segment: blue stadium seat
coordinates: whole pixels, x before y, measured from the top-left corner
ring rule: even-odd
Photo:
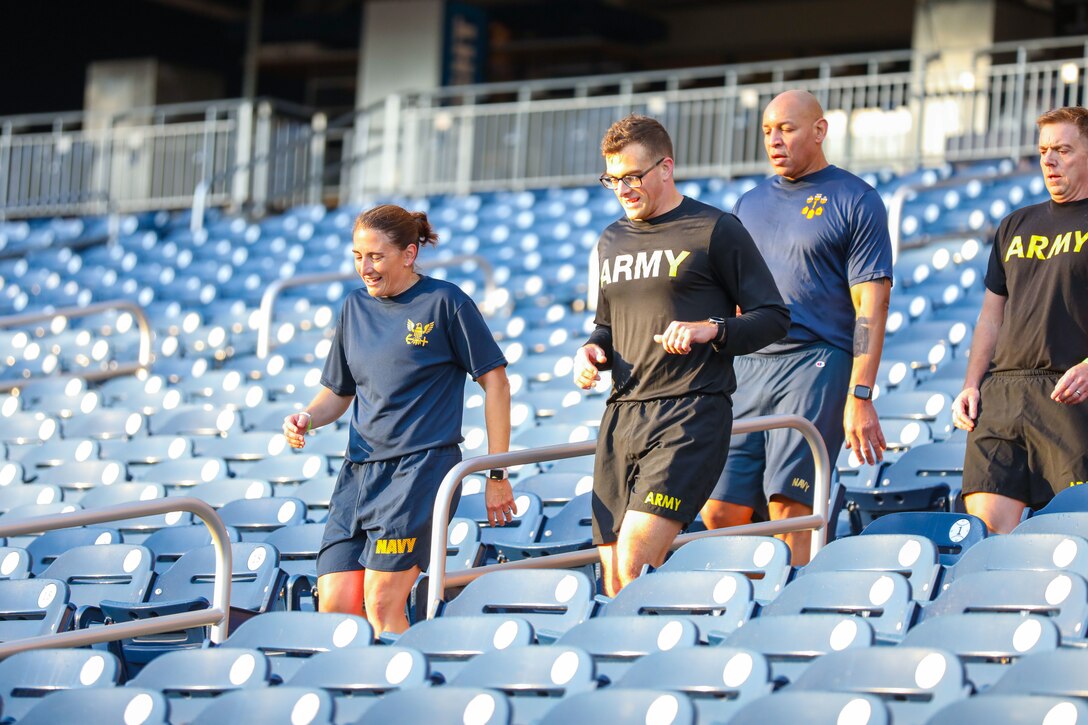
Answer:
[[[289,453],[252,462],[236,462],[232,467],[236,475],[268,481],[274,484],[298,484],[321,475],[327,475],[329,471],[327,461],[323,455],[311,455],[304,452],[299,454]]]
[[[0,546],[0,579],[6,580],[11,579],[27,579],[31,574],[31,558],[27,548]]]
[[[67,630],[70,626],[75,609],[69,600],[70,595],[68,587],[64,582],[42,578],[0,580],[0,642],[51,634]]]
[[[153,577],[153,556],[146,547],[127,544],[108,544],[75,547],[58,555],[42,574],[43,579],[52,579],[64,582],[69,587],[69,600],[77,609],[73,628],[83,628],[93,621],[101,621],[101,617],[95,615],[102,600],[129,602],[141,602],[145,599]]]
[[[861,648],[826,654],[812,663],[790,686],[789,691],[828,691],[871,695],[881,698],[887,706],[895,723],[923,723],[943,707],[970,695],[971,687],[966,679],[963,666],[955,655],[945,650],[935,648],[898,646]]]
[[[1014,694],[1035,695],[1088,699],[1088,678],[1084,677],[1088,663],[1088,649],[1062,647],[1055,650],[1024,657],[1009,667],[1007,673],[991,687],[987,694]]]
[[[693,617],[705,636],[710,630],[727,633],[743,625],[753,614],[755,607],[751,582],[741,573],[716,571],[670,571],[652,573],[639,577],[625,586],[605,607],[601,617],[661,615]]]
[[[366,712],[367,721],[382,723],[426,723],[430,725],[463,725],[467,722],[479,725],[510,725],[512,713],[508,698],[495,690],[478,688],[444,686],[437,688],[418,688],[388,693],[374,703]]]
[[[1043,514],[1040,512],[1023,521],[1014,529],[1013,534],[1058,534],[1078,536],[1085,536],[1085,532],[1088,532],[1088,512],[1067,512]]]
[[[336,699],[336,723],[353,723],[361,719],[370,707],[385,694],[399,690],[411,691],[430,687],[432,681],[426,657],[418,651],[407,647],[389,646],[332,651],[311,656],[286,683],[290,686],[323,689],[327,691]]]
[[[257,650],[215,648],[170,652],[146,664],[135,677],[129,679],[127,686],[161,691],[168,698],[170,709],[170,721],[174,723],[190,723],[218,696],[236,690],[257,688],[262,690],[272,684],[271,666],[267,657]]]
[[[125,462],[134,473],[142,465],[151,465],[189,457],[192,451],[192,444],[189,438],[175,435],[150,435],[131,439],[120,438],[102,441],[100,445],[100,458],[109,458]]]
[[[264,541],[271,532],[283,527],[299,525],[306,522],[306,506],[301,500],[291,497],[242,499],[229,502],[220,508],[218,512],[224,524],[237,529],[243,541]]]
[[[733,725],[766,725],[770,723],[782,723],[803,722],[810,725],[844,725],[851,723],[870,725],[889,725],[892,721],[887,707],[879,698],[872,695],[840,692],[802,691],[785,690],[756,699],[739,711],[729,722]]]
[[[770,693],[773,687],[769,665],[763,656],[751,650],[720,646],[679,649],[649,654],[634,663],[615,686],[630,689],[665,690],[683,693],[690,697],[696,709],[698,722],[726,722],[743,707],[753,700]]]
[[[953,566],[965,550],[987,537],[988,531],[984,522],[978,517],[966,514],[947,512],[899,512],[880,517],[867,526],[860,534],[865,535],[896,534],[911,534],[928,538],[937,545],[941,566]]]
[[[53,725],[57,723],[92,722],[149,725],[164,725],[168,722],[169,706],[166,698],[160,691],[131,687],[103,687],[55,691],[38,701],[18,722],[28,725]]]
[[[994,612],[1015,612],[1045,615],[1053,621],[1061,633],[1063,645],[1084,644],[1088,622],[1088,584],[1082,576],[1062,571],[1020,571],[992,570],[973,573],[958,578],[922,611],[924,619],[955,613]]]
[[[534,494],[525,493],[515,494],[515,504],[516,510],[512,521],[502,526],[490,526],[483,493],[462,495],[455,513],[455,517],[472,519],[481,526],[481,539],[485,546],[499,541],[511,546],[530,544],[537,539],[543,520],[541,500]]]
[[[333,476],[318,476],[303,482],[296,487],[288,489],[289,494],[305,502],[307,506],[308,518],[313,521],[323,521],[327,516],[337,477]]]
[[[161,528],[148,535],[142,544],[151,551],[154,557],[154,568],[156,573],[161,574],[171,567],[183,554],[200,547],[210,546],[212,542],[210,530],[202,523],[188,525],[178,525]],[[230,526],[226,527],[229,542],[234,543],[241,541],[237,530]]]
[[[540,530],[538,541],[531,543],[508,543],[498,538],[499,531],[490,546],[498,553],[499,560],[513,560],[564,553],[592,548],[592,514],[591,505],[593,493],[585,493],[577,496],[567,503],[553,516],[544,520]]]
[[[827,614],[847,614],[864,617],[872,625],[877,639],[882,642],[899,642],[913,623],[918,607],[912,596],[910,584],[902,575],[892,572],[846,571],[813,573],[796,579],[786,586],[777,598],[763,608],[760,617],[814,613]]]
[[[536,640],[531,623],[518,617],[464,616],[460,617],[443,617],[418,621],[402,634],[393,638],[393,643],[418,650],[426,656],[434,675],[448,682],[474,657],[485,652],[499,651],[512,647],[528,646]]]
[[[1034,723],[1078,723],[1088,721],[1088,703],[1075,698],[1022,695],[1004,695],[988,694],[954,702],[943,708],[928,720],[928,725],[962,725],[966,723],[1004,723],[1008,725],[1028,725]]]
[[[333,698],[324,690],[313,688],[281,687],[262,690],[239,690],[219,696],[193,720],[193,725],[220,725],[224,723],[258,722],[269,725],[319,725],[332,723],[335,706]]]
[[[228,471],[225,461],[219,458],[195,457],[187,457],[162,462],[133,471],[134,480],[160,483],[172,488],[181,489],[228,476]],[[184,491],[178,491],[182,496]]]
[[[1088,486],[1081,485],[1064,488],[1045,506],[1035,513],[1036,515],[1045,514],[1077,512],[1083,513],[1088,512]]]
[[[553,645],[545,647],[539,646],[518,647],[481,654],[469,661],[451,683],[457,687],[478,687],[501,691],[508,697],[513,707],[513,722],[536,722],[559,701],[573,695],[595,689],[598,685],[594,662],[588,653],[575,647]]]
[[[89,438],[101,441],[116,439],[129,439],[146,436],[148,432],[146,419],[143,414],[135,410],[123,408],[105,408],[95,412],[94,416],[78,416],[66,421],[63,427],[64,438]]]
[[[287,443],[282,433],[255,431],[257,432],[234,432],[224,437],[193,437],[194,456],[221,458],[229,462],[240,461],[257,461],[272,456],[277,456],[286,451]]]
[[[154,419],[152,432],[157,435],[204,436],[217,436],[228,435],[236,430],[241,430],[240,415],[229,407],[218,407],[210,405],[189,404],[180,406],[169,412],[165,411],[156,415]]]
[[[1060,643],[1060,634],[1054,622],[1044,616],[1002,612],[978,612],[967,614],[946,614],[926,620],[912,627],[902,642],[902,646],[941,647],[957,655],[965,666],[967,676],[977,690],[982,691],[988,688],[1008,671],[1010,665],[1023,657],[1056,649]]]
[[[910,583],[912,594],[916,601],[927,602],[935,595],[941,570],[937,548],[931,540],[921,536],[901,534],[886,534],[862,537],[849,537],[836,540],[820,550],[810,563],[798,571],[798,577],[826,571],[859,571],[896,572],[906,577]]]
[[[17,653],[0,662],[0,700],[3,704],[3,715],[6,722],[18,721],[32,708],[52,693],[64,690],[87,688],[114,688],[120,680],[121,667],[117,658],[106,652],[81,649],[43,649]]]
[[[289,680],[310,657],[319,653],[349,648],[354,649],[370,646],[373,640],[373,631],[368,621],[360,616],[330,613],[273,611],[253,618],[243,623],[222,643],[222,647],[250,649],[262,651],[270,658],[272,673],[283,681]]]
[[[862,525],[866,526],[876,517],[903,511],[949,511],[952,500],[961,487],[964,445],[952,442],[916,446],[903,453],[899,459],[885,467],[873,488],[848,488],[846,499],[862,513]]]
[[[863,618],[846,615],[822,614],[800,614],[754,618],[722,639],[721,635],[711,635],[710,645],[723,644],[730,647],[746,648],[761,653],[770,664],[774,681],[778,684],[792,682],[813,661],[826,653],[859,647],[868,647],[874,644],[873,627]]]
[[[571,696],[552,707],[540,721],[541,725],[598,725],[603,722],[638,723],[669,723],[673,725],[696,725],[696,712],[689,697],[677,692],[668,692],[663,690],[608,688]]]
[[[789,579],[792,571],[790,564],[791,556],[789,548],[782,540],[771,537],[741,535],[709,537],[688,542],[675,551],[671,555],[657,571],[731,571],[743,574],[751,581],[754,599],[758,602],[765,603],[775,598]]]
[[[28,505],[47,504],[63,501],[64,496],[60,487],[56,484],[34,483],[21,483],[0,488],[0,513],[4,513],[16,507]]]
[[[79,500],[81,505],[85,509],[91,509],[143,501],[165,498],[165,488],[162,484],[143,482],[128,482],[96,487],[87,491]],[[126,527],[119,522],[109,522],[115,526],[122,529]]]
[[[57,529],[40,534],[27,544],[26,548],[32,558],[32,573],[37,577],[62,553],[77,546],[115,544],[123,542],[120,533],[116,528],[96,527]]]
[[[450,522],[447,530],[446,557],[446,571],[453,571],[470,569],[481,564],[486,551],[481,540],[480,527],[474,520],[463,518],[453,518]]]
[[[316,563],[324,531],[324,524],[306,523],[282,527],[269,533],[264,542],[275,547],[280,554],[280,567],[287,576],[286,593],[286,602],[289,610],[307,610],[305,599],[309,598],[309,609],[314,608],[313,591],[317,581]]]
[[[25,451],[20,451],[18,461],[26,471],[35,471],[40,468],[47,468],[71,461],[83,461],[101,458],[111,458],[112,456],[100,456],[100,442],[89,438],[72,438],[64,439],[56,438],[33,446],[27,446]],[[0,480],[4,480],[1,472]]]
[[[67,463],[45,469],[40,469],[35,480],[38,484],[50,484],[59,486],[64,493],[65,501],[78,502],[82,494],[89,489],[125,481],[128,474],[125,464],[120,461],[102,460]]]
[[[554,516],[564,505],[577,496],[592,491],[592,464],[590,464],[590,473],[568,472],[547,472],[518,479],[514,487],[515,492],[527,492],[536,494],[542,501],[544,514],[549,517]]]
[[[247,478],[220,478],[188,487],[179,492],[186,496],[194,497],[204,501],[215,508],[220,508],[230,502],[243,499],[269,498],[274,495],[273,489],[270,482]]]
[[[553,641],[575,625],[592,616],[595,607],[593,583],[580,571],[538,569],[530,570],[507,569],[488,573],[472,581],[451,601],[447,602],[442,610],[442,616],[452,617],[482,615],[514,616],[524,618],[532,624],[539,641]]]
[[[1078,574],[1088,580],[1088,542],[1084,537],[1058,534],[1019,534],[1015,536],[998,536],[990,537],[965,551],[956,565],[946,571],[941,589],[946,588],[958,578],[981,571],[1008,570],[1064,571]]]
[[[699,645],[699,630],[692,618],[665,616],[657,617],[619,616],[614,617],[595,617],[575,626],[563,635],[555,644],[578,647],[588,652],[594,659],[598,675],[610,682],[617,682],[634,662],[646,655],[656,652]]]

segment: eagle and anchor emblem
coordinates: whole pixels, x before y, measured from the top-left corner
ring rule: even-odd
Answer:
[[[408,334],[405,338],[405,342],[410,345],[419,346],[426,346],[428,342],[426,335],[430,333],[435,327],[435,322],[425,324],[408,319],[407,324]]]

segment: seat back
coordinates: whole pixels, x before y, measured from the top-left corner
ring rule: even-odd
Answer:
[[[397,638],[396,645],[417,649],[425,654],[434,673],[448,682],[462,669],[465,663],[479,654],[532,644],[536,639],[531,623],[519,617],[475,616],[461,616],[456,617],[441,617],[417,622]]]
[[[270,532],[264,542],[274,547],[280,552],[280,566],[289,575],[306,575],[316,578],[316,560],[320,547],[325,526],[317,523],[304,523],[291,526],[285,526]]]
[[[329,613],[273,611],[245,621],[223,642],[222,647],[258,650],[269,656],[273,674],[284,681],[288,680],[309,657],[322,652],[369,647],[373,640],[373,630],[368,621],[360,616]]]
[[[446,571],[453,571],[470,569],[480,564],[484,555],[484,547],[481,540],[480,527],[476,522],[470,519],[457,517],[452,519],[447,530],[446,559]]]
[[[930,539],[938,547],[940,562],[943,566],[950,566],[956,563],[963,552],[978,542],[987,537],[988,531],[984,522],[978,517],[967,514],[947,512],[899,512],[880,517],[868,525],[860,534],[864,535],[887,534],[913,534]]]
[[[229,502],[219,509],[219,514],[224,523],[237,529],[243,541],[262,541],[273,531],[281,527],[302,524],[306,519],[306,506],[301,500],[291,497],[242,499]]]
[[[419,688],[388,693],[374,703],[366,712],[368,718],[374,722],[383,723],[427,723],[431,725],[463,725],[467,722],[482,725],[510,725],[512,712],[508,698],[493,689],[446,686],[436,688]]]
[[[94,713],[95,719],[101,722],[126,723],[138,722],[142,725],[163,725],[168,722],[169,705],[164,695],[159,691],[133,687],[92,688],[55,691],[35,703],[18,722],[30,725],[53,725],[86,721],[89,713]]]
[[[1039,653],[1022,658],[1008,668],[1008,672],[992,686],[987,694],[1018,694],[1052,696],[1088,699],[1088,678],[1084,677],[1088,663],[1088,649],[1062,647],[1052,651]]]
[[[146,547],[127,544],[109,544],[75,547],[59,555],[41,576],[65,582],[69,587],[70,601],[78,607],[95,606],[105,599],[120,601],[135,602],[144,602],[153,576],[153,555]]]
[[[83,527],[77,528],[58,529],[42,533],[29,543],[26,548],[32,558],[32,572],[38,577],[62,553],[77,546],[110,544],[121,543],[121,535],[117,529],[101,527]]]
[[[163,527],[153,532],[142,543],[152,552],[154,559],[154,568],[157,573],[161,573],[172,567],[182,555],[196,548],[212,545],[210,529],[202,524]],[[229,542],[235,543],[240,540],[237,530],[232,527],[226,527]]]
[[[61,488],[57,484],[37,483],[24,483],[0,487],[0,514],[15,507],[31,504],[48,504],[63,501],[63,494]],[[7,464],[15,467],[19,464]]]
[[[740,710],[730,721],[731,725],[765,725],[769,723],[864,723],[868,725],[889,725],[891,718],[886,705],[876,696],[854,693],[783,690],[754,700]]]
[[[68,629],[74,609],[70,602],[70,594],[67,584],[61,581],[42,578],[0,580],[0,642],[4,642],[31,637],[52,634]]]
[[[966,723],[995,723],[1000,722],[1017,723],[1088,722],[1088,703],[1075,698],[1046,696],[987,694],[983,697],[977,696],[954,702],[943,708],[928,720],[928,725],[962,725]]]
[[[1064,571],[1078,574],[1088,579],[1088,540],[1081,536],[1057,534],[1019,534],[1015,536],[997,536],[988,538],[965,552],[957,563],[946,572],[942,586],[944,590],[956,579],[976,572],[996,570],[1025,570]]]
[[[901,575],[893,572],[835,571],[812,574],[796,579],[784,588],[781,594],[763,609],[761,617],[798,614],[847,614],[864,617],[872,625],[877,639],[886,642],[898,642],[913,623],[918,604],[913,600],[909,582]]]
[[[520,493],[515,495],[515,503],[516,509],[513,520],[503,526],[489,526],[484,493],[462,495],[455,513],[455,517],[473,519],[481,528],[481,539],[486,545],[499,541],[509,544],[528,544],[536,541],[543,520],[542,505],[539,497],[531,493]]]
[[[1041,511],[1021,522],[1014,530],[1012,534],[1063,534],[1079,536],[1084,536],[1088,528],[1088,511],[1082,512],[1065,512],[1045,513]]]
[[[594,585],[582,571],[537,569],[533,570],[518,570],[510,569],[488,573],[473,581],[451,601],[445,605],[443,616],[501,615],[521,617],[531,623],[538,637],[549,642],[592,615],[594,608]]]
[[[1064,488],[1040,510],[1035,515],[1043,514],[1064,513],[1076,512],[1083,513],[1088,512],[1088,487],[1078,485]]]
[[[278,595],[283,577],[280,569],[278,552],[268,544],[240,542],[232,545],[232,570],[231,603],[232,609],[241,609],[253,612],[265,612]],[[157,601],[203,597],[210,602],[213,597],[213,587],[215,571],[215,551],[213,545],[194,549],[185,554],[171,567],[159,576],[149,601]]]
[[[301,722],[310,725],[332,724],[335,706],[332,696],[324,690],[316,688],[281,687],[258,690],[238,690],[222,695],[201,711],[192,725],[219,725],[232,722],[257,722],[267,725],[296,725]]]
[[[592,618],[572,628],[557,641],[558,645],[579,647],[591,654],[597,667],[598,674],[611,682],[617,682],[634,662],[644,656],[657,652],[699,645],[699,631],[693,619],[666,616],[656,617],[624,616]]]
[[[791,574],[791,557],[789,547],[781,540],[767,536],[722,536],[694,540],[680,547],[665,562],[657,571],[731,571],[743,574],[751,581],[755,600],[761,602],[773,600],[785,585]]]
[[[31,573],[31,559],[27,550],[20,547],[14,547],[0,546],[0,579],[24,579],[29,577]]]
[[[921,536],[905,534],[885,534],[862,537],[846,537],[832,542],[819,551],[809,564],[798,571],[798,576],[830,571],[862,571],[895,572],[907,577],[911,585],[912,594],[917,601],[925,602],[935,595],[941,568],[937,546],[930,540]]]
[[[4,717],[10,721],[17,720],[41,700],[51,693],[60,690],[82,688],[112,688],[118,683],[121,671],[120,662],[111,654],[95,650],[75,649],[44,649],[17,653],[0,662],[0,696],[4,709]]]
[[[689,697],[681,693],[649,689],[608,688],[573,695],[552,707],[540,721],[541,725],[594,725],[604,722],[652,723],[665,722],[675,725],[693,725],[697,722],[695,709]]]
[[[614,599],[606,605],[603,613],[604,617],[656,615],[692,616],[704,631],[711,630],[729,632],[742,625],[752,616],[754,608],[751,583],[742,573],[717,571],[670,571],[653,573],[639,577],[624,587]]]

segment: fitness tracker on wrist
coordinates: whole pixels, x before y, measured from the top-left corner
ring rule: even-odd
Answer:
[[[505,468],[493,468],[488,471],[487,478],[490,481],[501,481],[507,479],[507,472]]]
[[[725,342],[726,334],[726,319],[719,317],[709,317],[707,321],[717,325],[717,332],[714,339],[711,342],[716,345],[720,345]]]
[[[849,393],[856,398],[863,400],[871,400],[873,396],[873,391],[872,387],[858,384],[852,387]]]

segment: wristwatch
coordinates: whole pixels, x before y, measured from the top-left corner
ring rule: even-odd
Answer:
[[[873,387],[857,384],[848,392],[856,398],[863,400],[871,400],[873,396]]]
[[[493,468],[488,471],[487,478],[490,481],[504,481],[507,477],[507,470],[504,468]]]
[[[715,337],[711,342],[715,345],[720,345],[724,343],[727,334],[726,321],[724,318],[718,317],[709,317],[707,321],[717,325],[717,333]]]

